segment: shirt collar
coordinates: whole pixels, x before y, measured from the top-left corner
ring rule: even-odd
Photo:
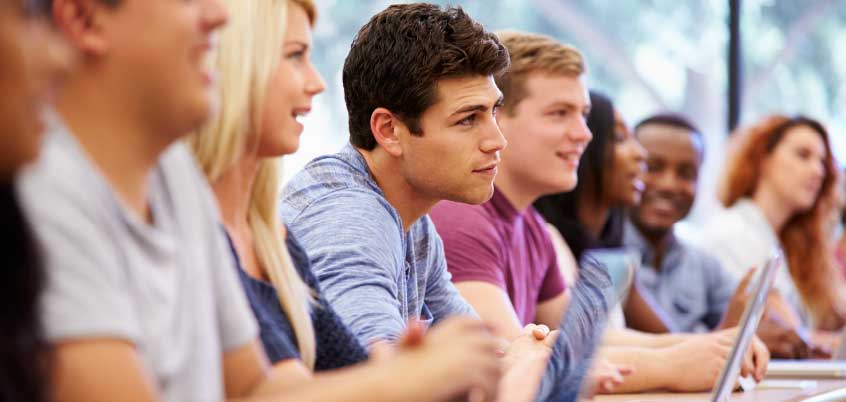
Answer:
[[[521,214],[513,205],[501,191],[494,187],[494,192],[490,200],[488,201],[502,219],[513,223]]]
[[[632,248],[640,253],[641,257],[641,266],[648,267],[654,269],[653,264],[655,257],[655,250],[647,239],[642,234],[628,217],[625,221],[624,232],[624,241],[627,246]],[[659,272],[667,272],[672,269],[677,265],[675,260],[670,256],[678,249],[679,241],[671,229],[667,239],[668,243],[666,253],[662,259],[662,266]]]
[[[779,241],[777,236],[771,225],[764,214],[763,210],[749,198],[742,198],[729,208],[743,220],[747,223],[749,228],[755,228],[759,231],[756,235],[762,236],[767,239],[770,244],[778,245]]]

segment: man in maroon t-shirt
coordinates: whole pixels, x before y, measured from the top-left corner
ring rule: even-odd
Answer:
[[[443,240],[447,266],[459,291],[483,319],[494,327],[503,338],[510,339],[518,335],[524,324],[535,323],[555,328],[566,308],[568,295],[556,262],[555,250],[543,220],[530,204],[540,196],[572,190],[576,186],[579,158],[592,136],[585,121],[590,109],[590,98],[584,80],[584,60],[576,49],[540,35],[506,32],[498,35],[508,49],[513,63],[507,73],[495,80],[504,95],[504,104],[496,120],[509,144],[501,153],[502,162],[494,182],[495,190],[492,199],[480,206],[441,201],[429,214]],[[621,391],[640,391],[665,388],[681,391],[705,391],[714,385],[710,375],[724,365],[724,358],[712,350],[724,350],[726,356],[734,338],[733,332],[726,331],[705,335],[652,335],[623,330],[609,340],[602,364],[594,367],[593,386],[599,386],[600,392]],[[756,378],[762,377],[768,358],[765,346],[755,341]],[[627,374],[629,366],[635,369],[623,385],[621,374]],[[685,373],[696,381],[683,381],[678,373]],[[744,364],[744,371],[751,372],[750,364]]]
[[[521,328],[530,322],[556,327],[567,304],[567,293],[556,259],[556,254],[542,218],[531,205],[539,196],[571,190],[576,184],[578,161],[591,136],[585,120],[590,108],[590,99],[584,79],[585,67],[582,55],[575,49],[544,36],[505,31],[498,35],[512,55],[512,64],[508,73],[497,79],[497,85],[505,95],[505,102],[496,120],[510,145],[501,152],[502,163],[495,179],[495,192],[491,200],[481,205],[471,205],[448,202],[440,202],[430,214],[444,243],[447,266],[459,291],[473,306],[482,318],[492,324],[501,335],[508,339],[518,335]],[[514,53],[533,56],[515,58]]]

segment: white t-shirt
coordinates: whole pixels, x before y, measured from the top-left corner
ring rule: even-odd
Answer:
[[[48,281],[42,300],[42,321],[50,342],[95,337],[117,338],[134,343],[166,402],[217,402],[225,399],[222,366],[223,352],[248,344],[257,338],[257,326],[247,303],[220,227],[217,208],[209,188],[184,144],[174,144],[163,154],[150,178],[149,195],[154,224],[148,224],[122,205],[102,174],[87,157],[73,136],[57,124],[48,136],[40,160],[17,180],[19,199],[43,250]]]
[[[748,199],[740,199],[734,205],[710,218],[699,233],[690,240],[718,259],[723,267],[738,281],[753,267],[759,267],[777,250],[781,248],[780,241],[763,212],[755,203]],[[786,260],[784,260],[784,268],[777,273],[774,286],[787,300],[802,317],[807,325],[809,316],[803,305],[790,273]]]

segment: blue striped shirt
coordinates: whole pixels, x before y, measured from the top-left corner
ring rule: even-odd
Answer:
[[[365,160],[357,150],[348,144],[337,154],[319,157],[312,161],[289,182],[282,195],[281,214],[289,230],[300,242],[310,257],[313,271],[319,280],[326,297],[343,320],[365,345],[380,339],[394,341],[401,335],[409,319],[418,317],[424,321],[436,321],[457,314],[476,315],[473,309],[460,295],[452,283],[446,267],[442,242],[428,215],[413,223],[405,234],[399,213],[388,201],[370,173]],[[597,342],[601,337],[611,290],[610,280],[606,271],[597,266],[586,266],[580,272],[580,279],[575,286],[570,308],[564,317],[561,334],[555,347],[537,398],[541,401],[570,401],[576,399],[580,384],[588,368]]]

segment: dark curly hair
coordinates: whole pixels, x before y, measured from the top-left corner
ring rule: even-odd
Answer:
[[[509,64],[508,52],[495,35],[487,31],[459,7],[442,8],[433,4],[416,3],[390,6],[374,16],[357,34],[353,41],[343,69],[343,85],[349,117],[350,142],[359,149],[372,150],[377,145],[370,128],[370,118],[376,108],[383,107],[394,113],[408,126],[412,133],[422,135],[418,120],[424,111],[437,102],[437,82],[443,78],[473,76],[497,76],[505,71]]]

